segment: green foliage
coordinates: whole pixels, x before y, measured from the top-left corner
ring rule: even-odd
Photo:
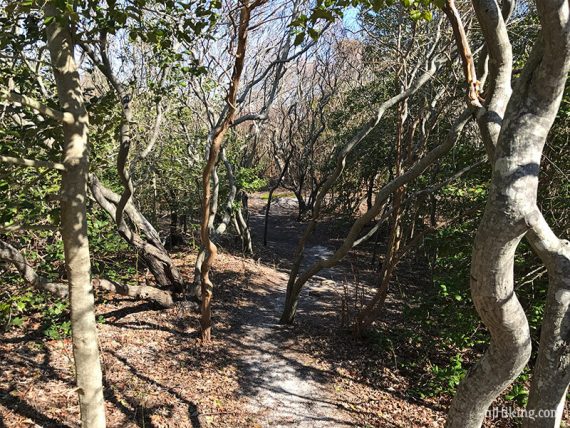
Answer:
[[[24,328],[31,316],[38,317],[42,325],[42,332],[48,339],[57,340],[71,336],[71,324],[69,318],[69,306],[68,302],[34,290],[28,290],[20,294],[16,294],[0,299],[0,324],[6,330],[12,328]]]
[[[239,190],[242,190],[247,193],[250,193],[258,191],[267,186],[268,180],[260,177],[260,167],[239,167],[236,172],[236,185]]]
[[[100,276],[112,280],[124,282],[130,282],[136,273],[136,264],[135,260],[136,254],[118,234],[114,223],[109,216],[97,207],[93,206],[91,210],[91,214],[88,218],[88,232],[92,262],[92,271],[94,276]]]
[[[273,193],[272,198],[272,199],[287,198],[293,198],[295,197],[294,193],[290,192],[286,192],[282,193],[276,192],[278,193]],[[269,193],[264,193],[266,194],[261,195],[261,199],[264,200],[268,200],[269,198]]]
[[[451,357],[449,361],[446,365],[440,366],[436,365],[432,366],[431,371],[432,378],[428,382],[425,388],[424,392],[420,392],[420,396],[435,396],[443,393],[452,395],[459,384],[466,374],[466,370],[463,365],[463,358],[460,352]]]
[[[26,318],[26,314],[31,310],[35,310],[42,307],[44,303],[43,297],[30,291],[22,294],[9,296],[0,300],[0,325],[3,325],[6,329],[10,327],[22,327]]]
[[[431,21],[433,17],[432,11],[430,9],[435,6],[442,7],[442,2],[429,0],[321,0],[317,0],[316,3],[309,13],[301,15],[290,24],[294,29],[296,36],[294,41],[295,45],[301,45],[305,40],[307,35],[315,42],[322,32],[316,28],[320,22],[331,23],[338,19],[342,18],[347,8],[359,8],[363,11],[374,13],[378,13],[384,9],[398,4],[406,10],[410,19],[414,21]]]
[[[530,376],[530,371],[527,367],[511,386],[511,387],[505,396],[506,400],[512,401],[522,407],[526,406],[528,399],[529,391],[527,386]]]
[[[68,302],[60,301],[56,301],[56,302],[44,308],[42,315],[44,323],[44,327],[43,332],[45,336],[53,340],[59,340],[71,336],[71,323],[69,317]]]

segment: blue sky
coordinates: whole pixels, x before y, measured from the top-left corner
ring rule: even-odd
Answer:
[[[352,31],[357,31],[361,28],[360,27],[357,21],[358,9],[353,7],[350,7],[345,11],[343,19],[343,23],[346,28]]]

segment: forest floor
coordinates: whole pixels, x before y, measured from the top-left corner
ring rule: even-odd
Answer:
[[[268,247],[262,245],[264,200],[257,195],[250,199],[251,225],[257,252],[255,257],[243,257],[235,251],[236,244],[228,240],[221,248],[212,277],[215,286],[213,344],[203,347],[199,341],[199,316],[193,303],[183,302],[165,311],[151,304],[115,296],[100,296],[98,308],[99,336],[103,364],[108,426],[115,427],[407,427],[442,427],[449,400],[446,396],[420,399],[413,391],[423,373],[401,369],[401,362],[423,352],[412,343],[382,343],[354,338],[347,326],[353,310],[372,288],[374,272],[354,269],[356,252],[336,268],[322,273],[309,283],[302,296],[296,323],[290,327],[278,325],[287,279],[287,270],[303,225],[295,221],[296,207],[290,198],[283,198],[273,203]],[[78,403],[73,383],[72,347],[69,339],[48,340],[42,335],[40,323],[32,318],[22,327],[5,333],[0,345],[0,427],[79,427]],[[405,264],[399,276],[399,291],[392,293],[380,323],[390,330],[404,326],[403,304],[426,283],[424,268],[418,262]],[[332,252],[344,230],[324,222],[308,247],[305,265]],[[195,251],[182,249],[174,255],[186,278],[192,278]],[[511,426],[495,423],[488,426]]]

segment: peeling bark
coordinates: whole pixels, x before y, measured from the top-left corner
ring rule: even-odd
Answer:
[[[251,9],[260,4],[259,0],[251,4],[247,0],[242,2],[238,28],[238,39],[234,65],[226,101],[226,114],[221,117],[219,123],[213,130],[207,163],[204,168],[202,178],[202,208],[201,237],[202,244],[206,251],[201,270],[201,288],[202,300],[201,309],[202,315],[201,319],[202,341],[207,344],[211,339],[211,304],[213,285],[209,277],[209,271],[215,261],[217,253],[217,248],[210,238],[210,223],[211,189],[210,184],[211,176],[218,158],[223,140],[236,114],[236,97],[241,76],[244,66],[248,32]]]

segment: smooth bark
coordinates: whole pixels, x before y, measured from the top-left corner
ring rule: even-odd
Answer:
[[[261,2],[256,2],[250,5],[248,1],[243,1],[240,10],[240,15],[238,27],[237,44],[235,56],[235,61],[226,100],[226,114],[221,117],[217,126],[213,129],[207,162],[204,168],[202,176],[202,218],[200,231],[202,244],[206,251],[200,274],[202,299],[201,308],[201,336],[204,343],[211,342],[211,302],[213,291],[213,285],[209,277],[209,272],[216,258],[217,248],[210,238],[210,210],[212,197],[210,184],[211,176],[218,158],[223,140],[236,114],[236,97],[241,76],[244,66],[248,32],[251,9]]]
[[[48,292],[60,298],[65,298],[69,297],[69,285],[62,282],[52,282],[37,274],[35,270],[31,267],[21,252],[7,242],[0,240],[0,260],[14,265],[26,282],[41,291]],[[150,286],[132,286],[118,283],[104,279],[94,278],[91,282],[93,287],[114,293],[151,301],[167,308],[173,306],[174,302],[170,293]]]
[[[123,216],[117,227],[120,236],[129,244],[136,249],[144,263],[153,275],[160,286],[170,288],[177,292],[183,291],[185,286],[184,280],[167,251],[162,244],[159,236],[155,229],[133,204],[130,200],[124,207],[124,212],[135,228],[130,228]],[[117,206],[120,202],[120,196],[103,186],[94,174],[90,174],[89,179],[89,188],[94,199],[108,214],[114,221],[116,217]],[[145,236],[142,236],[134,230],[141,230]]]
[[[99,428],[105,426],[105,410],[104,406],[102,376],[96,326],[93,288],[91,284],[89,248],[87,233],[87,219],[86,215],[88,160],[87,138],[89,121],[83,98],[79,75],[74,58],[74,48],[70,31],[61,23],[61,15],[53,3],[49,2],[45,7],[46,16],[56,17],[47,28],[47,44],[50,54],[60,104],[63,111],[72,115],[73,121],[63,122],[65,171],[62,176],[61,190],[62,210],[61,220],[67,275],[70,293],[71,318],[74,359],[82,425],[87,428]]]
[[[484,356],[471,370],[459,387],[448,416],[447,427],[481,427],[487,409],[496,398],[520,373],[530,357],[531,346],[528,322],[514,291],[513,267],[515,251],[522,237],[532,229],[530,236],[535,248],[549,248],[557,257],[543,253],[543,257],[563,260],[563,246],[545,233],[541,236],[533,230],[542,223],[541,231],[545,230],[537,204],[538,177],[543,147],[559,107],[570,63],[570,32],[568,2],[550,0],[539,2],[538,9],[543,30],[509,100],[498,136],[494,155],[492,183],[486,208],[475,240],[471,270],[471,291],[476,308],[491,335],[491,344]],[[557,290],[550,290],[539,355],[538,374],[530,403],[533,408],[543,408],[542,398],[536,393],[552,386],[543,384],[545,379],[552,379],[553,357],[561,365],[569,353],[558,346],[568,339],[562,336],[564,319],[559,317],[566,303],[563,278],[552,283]],[[568,382],[566,376],[561,376],[553,393],[546,396],[557,396],[557,408],[563,399]],[[550,268],[549,273],[560,279],[565,271],[557,263],[555,268]],[[540,420],[529,426],[556,426],[556,419],[549,422]],[[501,19],[496,7],[495,18]]]

